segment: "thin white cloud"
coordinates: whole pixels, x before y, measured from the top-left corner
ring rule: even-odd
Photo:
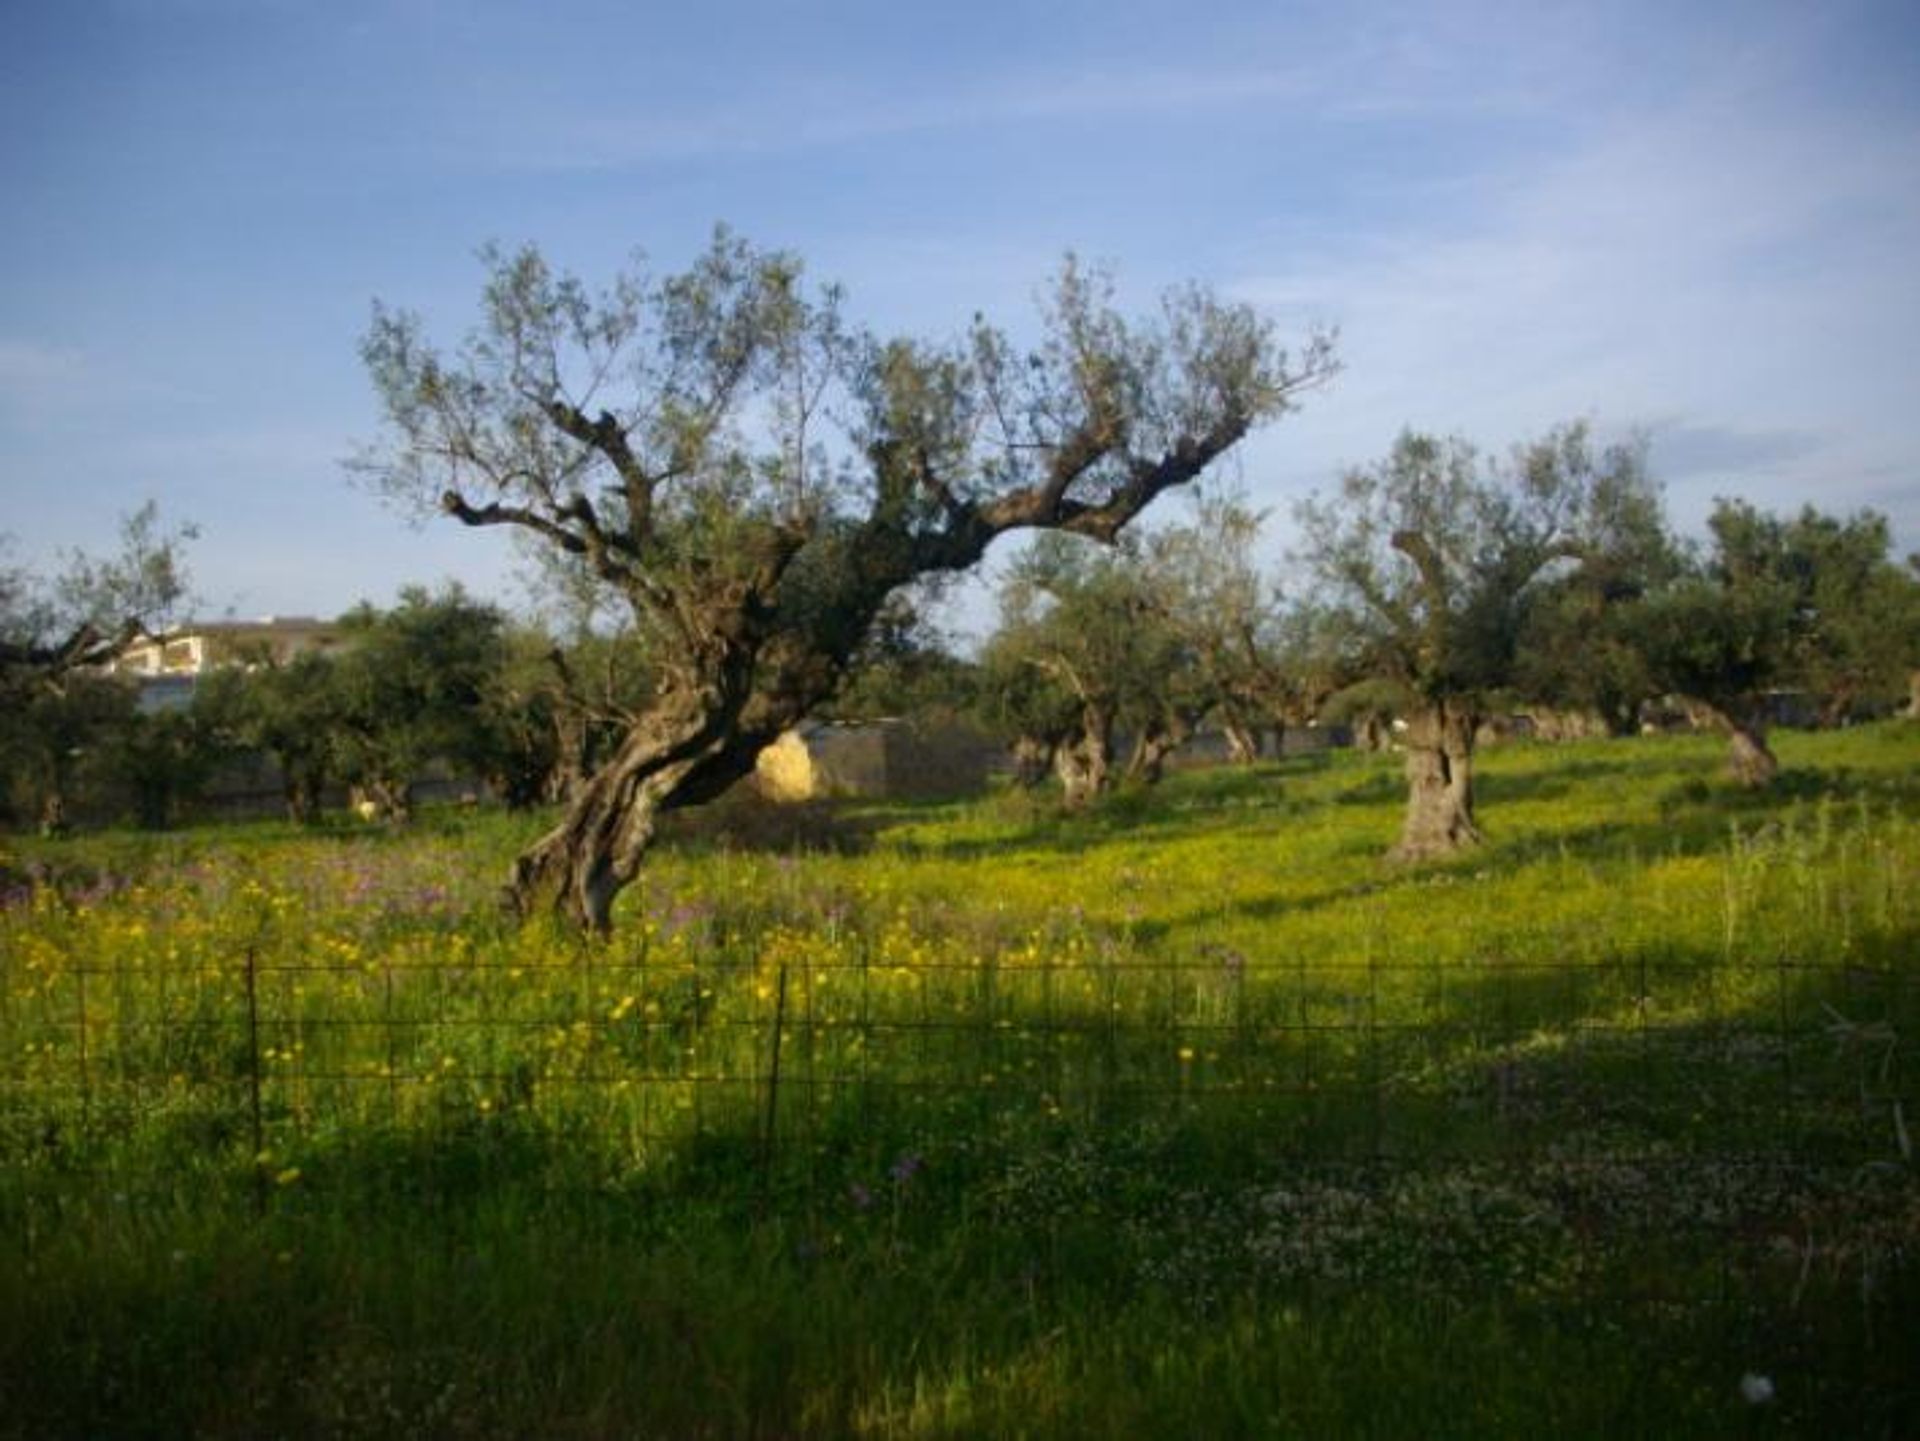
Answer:
[[[1408,116],[1527,115],[1564,117],[1570,104],[1585,103],[1574,78],[1591,75],[1594,49],[1606,27],[1604,12],[1539,12],[1538,7],[1473,7],[1452,21],[1419,4],[1354,14],[1346,7],[1243,19],[1238,31],[1199,41],[1185,31],[1169,31],[1167,49],[1099,60],[1074,47],[1037,54],[1011,46],[1005,63],[969,74],[941,72],[914,62],[901,77],[867,63],[817,64],[755,83],[735,83],[710,100],[668,104],[646,88],[540,90],[537,104],[509,103],[470,113],[469,124],[486,129],[481,144],[460,136],[458,150],[511,170],[614,170],[667,161],[715,160],[829,148],[926,132],[968,133],[1003,125],[1111,121],[1118,127],[1214,117],[1276,130],[1277,143],[1293,143],[1316,126]],[[1481,43],[1479,27],[1495,23],[1511,43],[1489,48]],[[517,76],[502,76],[501,87],[529,98]],[[1461,74],[1461,54],[1473,55],[1471,76]]]
[[[81,381],[85,373],[84,357],[79,350],[14,338],[0,337],[0,400],[38,400],[52,392],[71,388]]]
[[[1920,448],[1912,397],[1920,392],[1920,274],[1920,136],[1769,112],[1762,95],[1724,93],[1613,124],[1563,160],[1505,174],[1471,213],[1324,246],[1273,277],[1248,277],[1234,289],[1285,314],[1329,315],[1343,326],[1347,375],[1269,454],[1307,457],[1292,473],[1320,481],[1333,466],[1378,455],[1401,425],[1460,431],[1499,446],[1563,419],[1588,413],[1614,429],[1652,428],[1656,470],[1672,463],[1676,491],[1752,483],[1761,502],[1887,505],[1904,535],[1920,539],[1920,493],[1887,489],[1887,468]],[[1722,443],[1661,448],[1660,421]]]
[[[865,77],[853,76],[801,85],[783,84],[748,98],[732,93],[724,103],[668,111],[618,99],[555,111],[529,129],[520,111],[507,132],[488,135],[480,151],[505,170],[610,171],[659,162],[731,158],[843,146],[929,131],[970,131],[1003,124],[1084,120],[1123,116],[1146,118],[1213,113],[1253,104],[1272,105],[1301,103],[1321,93],[1326,81],[1303,66],[1186,69],[1145,64],[1139,67],[1002,75],[971,84],[945,84],[910,92],[877,88]],[[460,140],[462,154],[472,142]]]

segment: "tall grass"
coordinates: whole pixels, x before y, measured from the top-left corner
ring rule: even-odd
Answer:
[[[506,817],[443,815],[413,834],[254,828],[18,845],[0,860],[0,1226],[1,1434],[894,1434],[1728,1434],[1823,1425],[1891,1435],[1920,1416],[1913,1382],[1915,942],[1920,936],[1920,735],[1892,726],[1783,740],[1784,784],[1758,799],[1720,781],[1718,747],[1691,738],[1501,750],[1487,758],[1483,805],[1493,844],[1453,864],[1401,871],[1380,861],[1400,800],[1390,762],[1352,755],[1189,775],[1075,818],[1015,794],[957,807],[853,807],[778,821],[725,806],[672,835],[605,944],[501,922],[492,890],[524,828]],[[1742,1399],[1745,1374],[1766,1375],[1772,1400]]]

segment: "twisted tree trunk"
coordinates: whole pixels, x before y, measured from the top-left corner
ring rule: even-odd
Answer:
[[[55,837],[65,835],[69,828],[65,795],[60,788],[56,787],[49,790],[42,800],[40,811],[39,832],[44,837]]]
[[[319,819],[325,785],[325,774],[316,768],[302,765],[297,762],[282,760],[282,790],[288,818],[296,824],[304,826],[315,824]]]
[[[1741,786],[1758,789],[1767,786],[1778,773],[1779,763],[1768,743],[1765,723],[1757,707],[1740,707],[1720,712],[1721,724],[1728,734],[1730,743],[1730,768],[1734,778]]]
[[[1185,716],[1170,713],[1142,729],[1135,741],[1126,769],[1128,779],[1146,785],[1156,785],[1163,779],[1167,760],[1192,735],[1192,726]]]
[[[1182,741],[1163,730],[1151,729],[1142,732],[1136,740],[1128,759],[1125,772],[1128,779],[1144,785],[1157,785],[1164,777],[1166,760]]]
[[[1749,788],[1763,788],[1778,774],[1779,764],[1768,743],[1764,711],[1758,702],[1743,698],[1708,702],[1694,698],[1684,698],[1697,726],[1703,724],[1726,734],[1730,742],[1729,771],[1736,783]]]
[[[1473,750],[1478,717],[1470,708],[1448,700],[1426,702],[1407,717],[1405,770],[1408,782],[1408,805],[1400,841],[1391,854],[1395,860],[1412,861],[1448,855],[1478,844],[1482,838],[1473,817]]]
[[[1022,735],[1013,742],[1011,749],[1014,781],[1023,789],[1034,790],[1041,784],[1052,769],[1057,742],[1036,736]]]
[[[377,821],[394,826],[405,826],[411,822],[413,811],[413,788],[410,780],[403,777],[377,776],[365,780],[352,788],[350,800],[353,807],[364,819]]]
[[[1222,730],[1231,763],[1240,766],[1251,766],[1259,759],[1259,740],[1252,728],[1240,720],[1228,719],[1222,722]]]
[[[508,887],[509,906],[523,918],[547,911],[586,931],[604,935],[611,930],[613,904],[620,890],[635,879],[662,810],[694,791],[705,800],[751,769],[761,737],[739,730],[740,702],[721,688],[687,689],[664,694],[653,710],[639,719],[607,760],[571,790],[561,822],[516,858]]]
[[[1059,745],[1054,752],[1055,770],[1063,786],[1064,802],[1069,809],[1083,809],[1111,785],[1112,719],[1102,711],[1089,710],[1078,733]]]

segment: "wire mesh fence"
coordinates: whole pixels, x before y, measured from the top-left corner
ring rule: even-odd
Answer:
[[[169,966],[138,953],[62,966],[7,988],[4,1084],[15,1148],[65,1151],[75,1163],[132,1173],[153,1165],[152,1137],[175,1153],[282,1177],[358,1128],[397,1133],[566,1136],[593,1160],[570,1177],[647,1168],[705,1141],[735,1143],[767,1169],[804,1180],[824,1143],[904,1150],[933,1137],[1006,1124],[1097,1128],[1151,1123],[1236,1131],[1273,1157],[1415,1166],[1448,1159],[1645,1159],[1854,1167],[1911,1163],[1916,1001],[1910,971],[1897,965],[1635,955],[1584,961],[1317,964],[1308,957],[1250,957],[1220,945],[1158,960],[1086,943],[977,956],[888,956],[864,944],[817,946],[795,931],[717,954],[568,945],[521,964],[466,952],[452,939],[432,958],[359,960],[252,946]]]

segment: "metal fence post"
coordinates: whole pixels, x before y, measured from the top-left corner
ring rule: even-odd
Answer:
[[[250,944],[246,949],[244,974],[247,1006],[248,1070],[250,1113],[250,1133],[256,1211],[265,1212],[268,1198],[262,1104],[262,1085],[257,986],[257,948]]]
[[[788,967],[783,961],[778,970],[773,1024],[771,1038],[764,1120],[761,1139],[760,1171],[763,1195],[770,1191],[772,1166],[777,1130],[782,1042],[788,985]]]

